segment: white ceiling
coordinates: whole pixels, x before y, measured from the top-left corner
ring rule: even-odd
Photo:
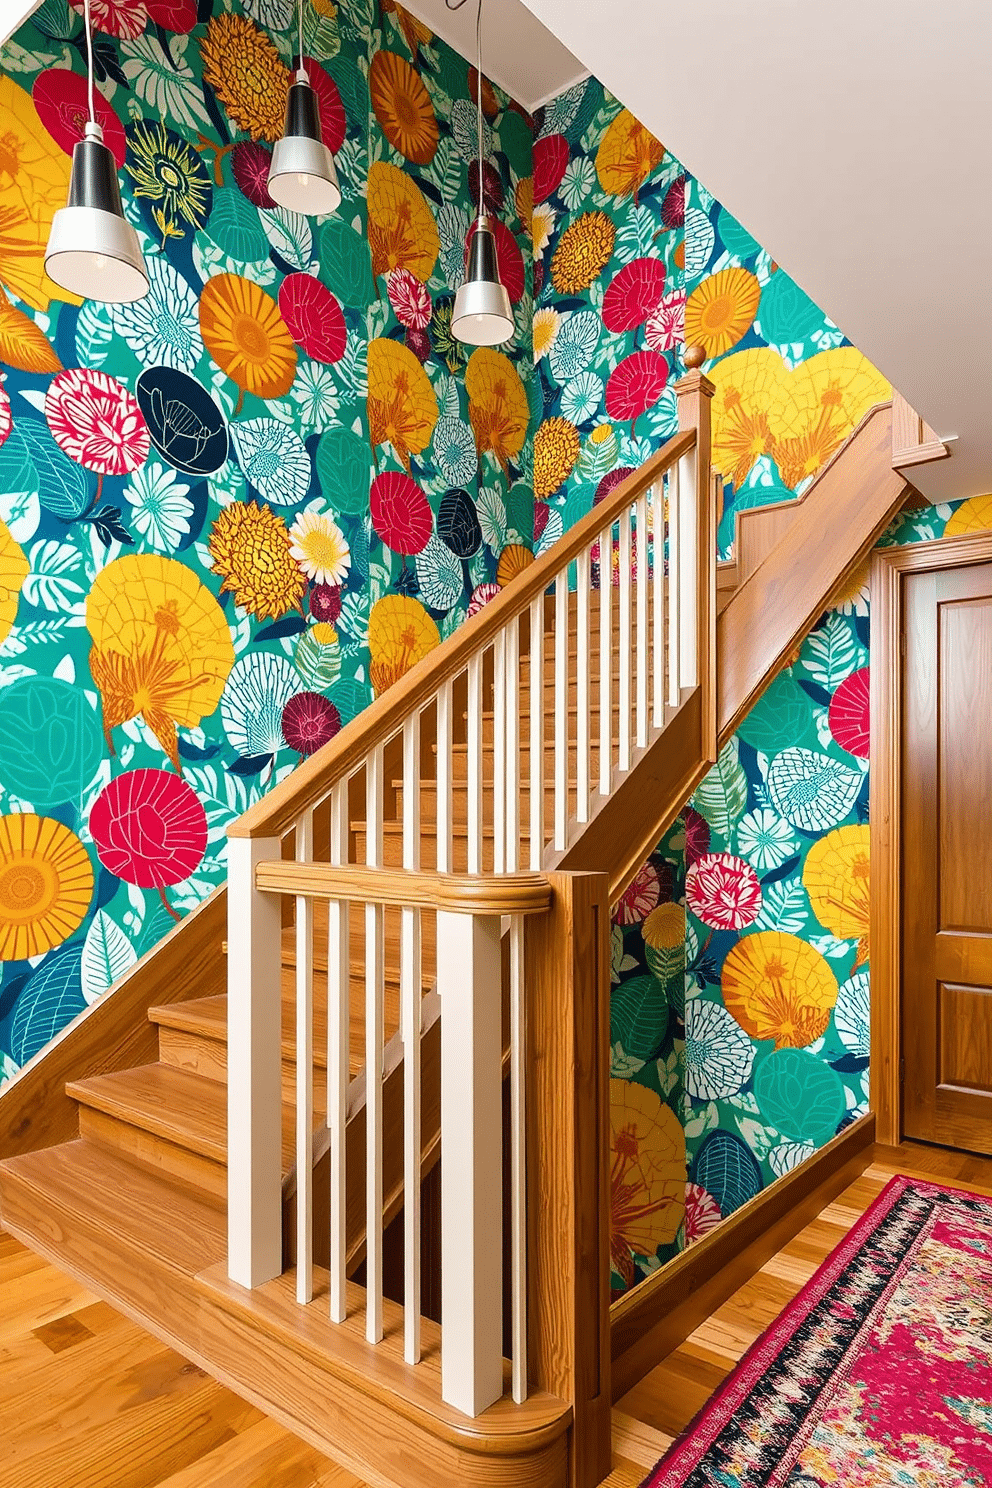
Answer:
[[[711,190],[908,399],[942,438],[957,434],[951,459],[915,470],[912,478],[933,500],[992,491],[992,112],[988,96],[992,64],[992,2],[986,0],[833,0],[828,5],[792,0],[712,0],[691,7],[662,0],[526,0],[526,4]]]

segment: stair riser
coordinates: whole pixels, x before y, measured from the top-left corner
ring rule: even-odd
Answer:
[[[466,826],[468,818],[468,789],[466,783],[455,782],[452,789],[452,806],[453,820],[456,827]],[[433,786],[421,788],[421,821],[426,825],[436,823],[437,799],[435,790]],[[483,790],[483,825],[485,830],[492,830],[494,818],[494,801],[491,783]],[[555,795],[553,782],[545,785],[545,820],[550,821],[554,810]],[[524,788],[520,803],[521,814],[529,820],[530,802],[529,792]],[[569,791],[569,811],[574,813],[577,796],[574,788]],[[403,789],[398,792],[398,812],[402,811]]]
[[[129,1160],[152,1172],[169,1175],[180,1180],[187,1186],[217,1199],[226,1200],[227,1188],[226,1166],[200,1154],[178,1146],[167,1139],[84,1104],[80,1109],[80,1134],[124,1156]]]
[[[226,1084],[227,1078],[227,1044],[210,1038],[180,1030],[161,1028],[159,1035],[159,1054],[162,1063]],[[320,1115],[325,1115],[326,1071],[326,1052],[315,1047],[314,1082],[313,1086],[315,1111]],[[296,1061],[284,1049],[282,1059],[282,1095],[284,1103],[291,1104],[296,1100]]]

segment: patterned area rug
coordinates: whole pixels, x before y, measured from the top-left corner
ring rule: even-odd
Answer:
[[[992,1200],[904,1178],[895,1178],[780,1317],[758,1341],[646,1480],[645,1488],[947,1488],[984,1488],[992,1483]]]

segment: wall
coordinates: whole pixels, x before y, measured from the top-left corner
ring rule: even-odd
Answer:
[[[483,87],[489,155],[485,175],[518,324],[509,356],[466,356],[450,335],[450,311],[473,205],[474,111],[468,65],[396,6],[306,0],[305,44],[345,196],[339,214],[318,221],[275,210],[264,186],[271,144],[281,133],[294,6],[283,0],[249,0],[243,10],[221,0],[108,0],[96,8],[100,115],[150,272],[151,295],[131,308],[74,303],[43,276],[43,254],[52,212],[65,201],[71,148],[83,121],[82,19],[63,0],[48,0],[3,50],[0,85],[0,839],[0,1081],[14,1072],[223,878],[225,826],[453,628],[531,555],[532,530],[530,376],[530,124],[500,92]]]

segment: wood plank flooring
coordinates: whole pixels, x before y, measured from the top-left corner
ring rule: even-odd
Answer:
[[[0,1234],[0,1440],[3,1444],[4,1484],[15,1488],[201,1488],[364,1488],[355,1477],[334,1465],[5,1234]],[[896,1172],[992,1193],[992,1159],[905,1143],[899,1148],[876,1148],[868,1169],[739,1289],[729,1301],[624,1397],[613,1414],[613,1471],[601,1488],[637,1488],[673,1439],[694,1416],[748,1348],[815,1271]]]

